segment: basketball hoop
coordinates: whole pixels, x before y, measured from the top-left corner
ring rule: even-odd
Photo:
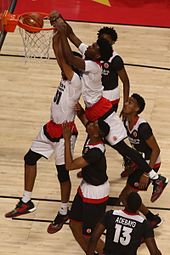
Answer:
[[[47,13],[39,13],[40,16],[44,19],[46,19],[46,25],[48,25],[48,27],[46,28],[33,27],[23,23],[23,19],[21,18],[25,16],[25,15],[29,15],[29,13],[25,13],[21,15],[20,14],[18,21],[19,31],[23,41],[24,48],[26,61],[29,60],[34,59],[38,59],[36,60],[41,61],[43,59],[49,59],[49,51],[52,39],[53,33],[53,27],[49,27],[51,25],[50,24]]]
[[[52,40],[54,28],[52,27],[51,26],[47,13],[38,13],[43,20],[45,21],[45,26],[47,27],[36,27],[29,25],[23,23],[23,17],[27,15],[31,15],[33,13],[29,12],[25,13],[19,15],[11,14],[7,11],[6,11],[2,14],[0,18],[3,25],[5,31],[8,32],[14,32],[15,29],[18,24],[19,28],[19,31],[23,41],[24,50],[25,54],[25,58],[26,62],[31,60],[32,59],[38,59],[36,60],[40,61],[43,59],[49,59],[49,51]]]

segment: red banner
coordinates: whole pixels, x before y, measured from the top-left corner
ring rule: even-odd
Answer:
[[[15,13],[21,13],[29,11],[36,11],[49,12],[53,10],[57,10],[61,12],[64,17],[68,20],[81,21],[107,23],[140,25],[151,26],[170,27],[170,0],[119,0],[18,0],[18,2]]]

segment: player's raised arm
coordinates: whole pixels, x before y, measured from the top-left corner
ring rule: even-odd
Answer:
[[[84,126],[87,126],[85,125],[89,122],[88,121],[85,115],[85,111],[79,102],[75,105],[75,108],[76,114]]]
[[[74,74],[74,71],[73,71],[71,66],[66,63],[62,50],[61,43],[61,39],[58,31],[54,36],[53,39],[53,47],[54,53],[56,57],[58,64],[59,65],[61,70],[65,75],[67,79],[67,80],[71,80]]]
[[[59,22],[57,25],[58,30],[60,31],[61,37],[62,48],[63,54],[65,59],[69,65],[73,65],[74,66],[80,70],[85,70],[85,62],[84,60],[77,57],[73,55],[71,48],[68,42],[68,40],[66,34],[66,28],[64,24]]]
[[[53,26],[55,26],[56,21],[59,20],[57,21],[65,23],[67,32],[67,36],[72,43],[78,48],[79,48],[79,47],[82,42],[75,34],[71,26],[70,26],[59,12],[55,10],[56,11],[52,11],[50,15],[50,21]]]

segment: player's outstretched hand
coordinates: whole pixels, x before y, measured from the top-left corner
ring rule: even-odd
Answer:
[[[51,12],[49,16],[50,22],[52,26],[54,26],[56,21],[57,21],[57,19],[61,18],[61,14],[57,11],[55,10]]]

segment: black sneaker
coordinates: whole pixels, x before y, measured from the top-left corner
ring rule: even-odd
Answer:
[[[153,183],[153,190],[152,195],[150,200],[152,201],[150,202],[154,202],[159,198],[167,184],[168,184],[168,178],[164,177],[165,176],[158,175],[158,179],[154,180]]]
[[[58,211],[58,213],[53,222],[51,223],[50,224],[47,229],[47,232],[50,234],[56,233],[57,232],[62,228],[64,223],[68,220],[68,213],[65,215],[61,215]]]
[[[151,225],[153,227],[151,228],[156,228],[160,226],[162,224],[162,220],[159,216],[158,214],[156,215],[155,215],[151,218],[153,219],[147,219]]]
[[[30,200],[26,203],[24,203],[20,198],[20,200],[16,206],[15,209],[5,214],[5,217],[10,218],[19,216],[25,214],[30,213],[36,210],[36,208],[31,200]]]

